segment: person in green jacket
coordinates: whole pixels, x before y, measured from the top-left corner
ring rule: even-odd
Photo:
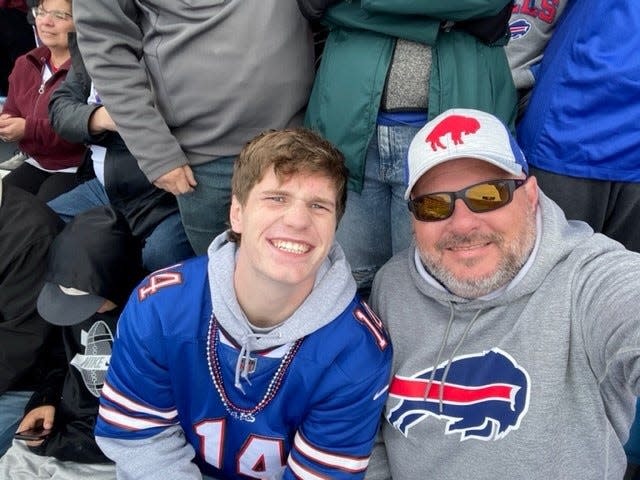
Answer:
[[[513,129],[516,111],[516,94],[504,49],[508,36],[508,21],[512,7],[511,0],[451,0],[447,2],[417,2],[410,0],[297,0],[302,12],[311,20],[319,20],[330,28],[306,113],[305,123],[337,146],[345,156],[350,173],[346,214],[337,233],[337,239],[344,249],[361,292],[366,295],[376,272],[393,254],[409,246],[411,239],[409,215],[403,196],[406,185],[406,153],[412,138],[427,121],[451,107],[473,108],[494,114]]]

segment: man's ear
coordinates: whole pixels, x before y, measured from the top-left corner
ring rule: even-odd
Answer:
[[[527,181],[527,182],[524,186],[528,201],[534,210],[534,212],[537,207],[539,198],[538,197],[538,189],[537,180],[534,176],[530,176]]]
[[[242,211],[243,209],[241,204],[235,195],[232,196],[230,211],[230,220],[231,230],[236,233],[241,234],[242,232]]]

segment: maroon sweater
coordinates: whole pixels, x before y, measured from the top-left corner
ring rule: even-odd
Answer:
[[[44,68],[50,57],[50,51],[45,45],[34,49],[17,59],[9,79],[9,89],[7,99],[2,112],[25,119],[25,129],[24,136],[19,143],[20,150],[34,158],[42,167],[48,170],[57,170],[80,165],[84,157],[86,147],[81,144],[70,143],[63,139],[53,130],[48,117],[48,104],[51,94],[65,78],[71,61],[66,61],[52,77],[42,86],[42,76]]]

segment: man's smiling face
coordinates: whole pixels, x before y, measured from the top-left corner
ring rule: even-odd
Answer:
[[[295,289],[312,289],[317,271],[333,244],[337,222],[336,213],[336,188],[332,180],[324,176],[306,173],[294,173],[280,180],[271,167],[251,190],[243,206],[234,196],[232,200],[230,219],[233,231],[241,235],[236,267],[243,271],[242,278],[254,278],[263,281],[279,283]]]
[[[505,285],[512,280],[527,260],[535,242],[536,234],[537,182],[531,176],[524,185],[513,192],[513,201],[505,206],[489,212],[477,213],[470,211],[461,199],[457,199],[452,216],[443,220],[431,222],[421,222],[412,217],[412,224],[421,259],[431,274],[453,293],[464,298],[477,298]],[[412,197],[438,192],[452,192],[488,180],[514,178],[508,173],[484,161],[466,158],[461,158],[435,166],[421,177],[412,190]]]

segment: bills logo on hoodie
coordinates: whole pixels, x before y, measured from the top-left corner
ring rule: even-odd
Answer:
[[[560,0],[515,0],[512,12],[512,19],[517,18],[516,15],[526,16],[532,18],[536,18],[541,21],[551,25],[555,23],[560,4]]]
[[[531,28],[531,23],[526,20],[521,18],[514,21],[509,24],[510,34],[512,40],[515,40],[525,36]]]
[[[497,347],[490,351],[457,357],[436,367],[433,381],[429,382],[434,368],[421,371],[410,377],[394,376],[390,387],[386,419],[406,437],[414,425],[431,417],[445,421],[445,434],[459,434],[462,441],[472,438],[483,440],[497,440],[504,437],[512,430],[517,430],[528,409],[530,379],[527,372],[519,366],[511,356]]]

